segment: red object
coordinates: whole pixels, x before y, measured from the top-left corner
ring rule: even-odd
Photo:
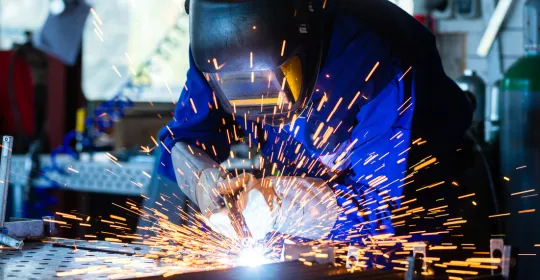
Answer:
[[[34,95],[34,89],[31,71],[29,66],[22,56],[16,57],[12,75],[13,79],[13,87],[15,91],[15,101],[20,117],[23,135],[30,137],[34,136],[35,132]],[[9,91],[9,86],[8,82],[10,63],[11,59],[15,52],[13,51],[0,51],[0,133],[7,134],[15,136],[19,136],[19,128],[17,128],[12,109],[12,103]]]
[[[430,15],[420,14],[415,14],[414,17],[416,19],[430,30],[430,31],[435,32],[435,20]]]
[[[67,67],[63,62],[52,56],[48,56],[47,85],[47,107],[46,113],[47,127],[47,133],[49,141],[49,148],[53,149],[61,145],[64,137],[67,132],[75,128],[75,119],[76,109],[80,107],[79,99],[84,98],[81,87],[81,59],[79,58],[75,66]]]
[[[62,145],[63,138],[67,131],[66,120],[68,117],[65,109],[68,103],[67,100],[68,95],[67,93],[68,89],[66,84],[69,78],[68,75],[68,69],[61,61],[49,55],[48,64],[48,85],[47,90],[48,94],[47,105],[47,133],[49,137],[49,143],[51,150],[61,145]]]

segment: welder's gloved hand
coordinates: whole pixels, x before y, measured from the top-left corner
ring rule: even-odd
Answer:
[[[244,174],[234,178],[231,174],[220,168],[218,164],[203,151],[195,147],[192,147],[184,143],[178,142],[173,148],[171,152],[173,165],[178,185],[185,195],[194,203],[198,206],[204,216],[208,218],[215,212],[222,208],[222,200],[220,194],[241,188],[247,188],[250,183],[254,180],[251,174]]]
[[[245,190],[251,187],[254,183],[255,179],[253,175],[246,173],[240,174],[239,176],[235,177],[231,174],[221,169],[216,169],[212,168],[203,170],[201,173],[198,185],[196,189],[196,200],[202,214],[207,218],[211,217],[211,215],[217,212],[222,208],[227,207],[223,203],[221,195],[225,194],[238,192],[238,190]]]
[[[332,229],[338,216],[338,208],[334,193],[323,180],[312,178],[290,177],[271,177],[257,180],[249,189],[239,195],[238,206],[254,239],[259,240],[263,239],[267,233],[274,231],[294,236],[311,239],[320,239],[326,237]],[[211,216],[210,223],[221,233],[233,239],[238,238],[228,214],[229,209],[225,209]]]

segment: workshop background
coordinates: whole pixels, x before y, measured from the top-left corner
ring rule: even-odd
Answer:
[[[188,68],[189,28],[183,0],[0,0],[0,135],[14,136],[5,218],[35,218],[76,215],[96,219],[108,219],[115,213],[123,213],[125,227],[133,234],[140,233],[139,229],[150,224],[136,215],[119,211],[126,203],[150,208],[166,199],[174,200],[186,213],[193,211],[175,184],[154,172],[159,152],[157,132],[171,120],[174,107],[185,82],[185,74]],[[508,244],[519,248],[518,265],[527,269],[524,275],[532,275],[540,261],[539,223],[540,218],[536,210],[520,216],[516,210],[535,209],[538,204],[536,185],[539,181],[540,143],[537,136],[540,100],[530,88],[538,87],[538,60],[527,68],[519,64],[539,53],[524,52],[527,32],[524,27],[525,0],[396,0],[392,1],[414,16],[434,32],[445,70],[464,90],[469,92],[476,105],[475,120],[470,132],[476,138],[474,171],[470,171],[467,179],[477,183],[484,197],[478,197],[479,207],[486,207],[478,212],[497,216],[492,237],[505,237]],[[57,225],[55,235],[66,238],[103,240],[111,237],[107,224],[93,223],[89,226]],[[229,169],[258,170],[258,158],[247,154],[255,152],[243,143],[232,147],[236,157],[230,159]],[[531,79],[521,99],[510,95],[521,89],[504,87],[500,80]],[[171,213],[169,221],[181,223],[180,217]],[[530,1],[531,9],[539,9],[539,1]]]

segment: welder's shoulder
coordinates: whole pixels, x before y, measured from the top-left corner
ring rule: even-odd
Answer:
[[[354,18],[355,21],[364,26],[383,41],[392,46],[396,46],[398,50],[397,54],[407,60],[413,60],[417,59],[424,49],[435,47],[435,38],[433,34],[419,22],[399,7],[389,1],[373,0],[337,0],[332,8],[333,12],[336,17],[347,17]]]

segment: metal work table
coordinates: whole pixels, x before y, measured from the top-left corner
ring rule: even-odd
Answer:
[[[166,265],[162,262],[140,256],[149,251],[148,247],[142,246],[127,246],[105,242],[89,242],[77,240],[65,240],[64,243],[75,244],[78,248],[61,247],[54,244],[38,242],[25,244],[23,250],[0,250],[0,279],[107,279],[111,278],[122,279],[157,276],[171,269],[163,269]],[[175,267],[175,271],[184,273],[194,271],[196,269]],[[88,247],[95,248],[88,251]]]
[[[413,280],[418,278],[410,276],[409,272],[370,270],[350,272],[343,266],[338,267],[326,264],[315,264],[307,266],[297,261],[274,263],[253,267],[239,267],[217,270],[209,270],[203,265],[199,267],[189,267],[176,265],[168,259],[155,259],[143,257],[148,253],[152,254],[152,248],[143,245],[111,243],[103,241],[88,242],[88,241],[52,238],[42,242],[26,243],[22,250],[0,249],[0,279],[133,279],[162,279],[165,275],[172,279],[206,279],[210,280],[221,279],[237,279],[241,280],[256,279],[289,279],[293,280],[312,279],[350,279],[383,280],[400,279]],[[499,280],[508,279],[499,274],[493,275],[488,274],[465,279]],[[448,275],[435,276],[425,276],[425,280],[448,279]],[[410,265],[415,261],[410,260]],[[418,268],[422,269],[421,263]]]
[[[257,267],[240,267],[223,270],[206,271],[202,268],[193,268],[172,266],[165,261],[150,259],[141,256],[149,252],[149,248],[145,246],[116,244],[102,241],[96,242],[89,242],[77,240],[58,240],[64,244],[59,246],[54,243],[27,243],[22,250],[0,250],[0,279],[7,279],[128,279],[159,279],[168,273],[172,274],[171,279],[312,279],[316,278],[331,279],[356,279],[358,275],[347,272],[345,268],[334,268],[327,265],[315,265],[311,267],[306,266],[299,262],[274,263]],[[368,271],[362,273],[369,279],[377,279],[384,280],[404,278],[404,272],[392,272]],[[73,247],[63,247],[74,243]]]

